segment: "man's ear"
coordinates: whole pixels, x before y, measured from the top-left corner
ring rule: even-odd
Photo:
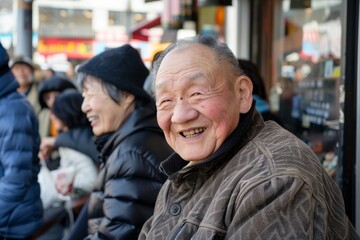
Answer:
[[[240,109],[240,113],[247,113],[251,108],[253,100],[252,93],[253,89],[253,85],[252,82],[248,76],[242,75],[243,76],[239,76],[236,80],[235,89],[236,87],[237,94],[240,94],[240,106],[239,104]]]

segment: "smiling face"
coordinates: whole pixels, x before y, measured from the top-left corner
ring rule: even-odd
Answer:
[[[116,131],[127,117],[134,109],[134,97],[132,94],[124,93],[122,99],[121,97],[120,103],[116,103],[108,94],[104,89],[100,81],[96,79],[91,76],[87,76],[83,84],[83,94],[84,100],[82,106],[82,111],[86,113],[87,117],[91,124],[93,132],[95,136],[99,136],[103,134]]]
[[[212,51],[207,47],[197,44],[193,44],[181,49],[176,49],[167,54],[163,60],[156,75],[155,84],[155,88],[157,111],[157,118],[159,125],[165,133],[166,140],[169,144],[184,160],[193,161],[202,161],[218,150],[225,140],[237,126],[239,121],[240,113],[245,113],[250,109],[252,100],[251,93],[252,89],[251,80],[244,76],[236,76],[223,68],[216,60]]]

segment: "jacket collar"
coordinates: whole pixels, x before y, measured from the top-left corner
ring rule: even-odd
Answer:
[[[160,168],[163,173],[167,175],[170,180],[172,180],[183,175],[187,175],[189,171],[197,170],[203,174],[220,165],[230,159],[245,145],[253,138],[256,136],[259,131],[263,128],[264,124],[263,120],[259,112],[255,108],[255,100],[249,112],[245,114],[241,114],[239,123],[237,127],[225,141],[221,147],[213,154],[207,159],[201,162],[192,165],[188,167],[184,168],[189,162],[184,160],[176,153],[174,153],[161,163]]]

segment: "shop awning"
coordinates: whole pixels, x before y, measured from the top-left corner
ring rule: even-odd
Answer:
[[[131,32],[132,38],[133,39],[145,41],[148,41],[149,36],[148,31],[149,29],[160,25],[161,23],[161,16],[156,17],[156,18],[149,21],[143,21],[136,25],[134,27]]]

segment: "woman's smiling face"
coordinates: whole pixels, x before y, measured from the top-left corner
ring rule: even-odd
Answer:
[[[178,49],[173,50],[165,56],[158,70],[155,81],[155,88],[157,111],[157,118],[159,125],[165,133],[166,140],[169,144],[184,160],[193,161],[201,161],[205,159],[215,152],[221,146],[225,140],[238,125],[241,109],[241,93],[239,85],[241,77],[237,77],[224,70],[216,59],[212,51],[206,47],[198,44],[193,44],[180,50]]]
[[[117,130],[133,109],[133,101],[134,97],[130,94],[124,94],[124,97],[121,99],[120,103],[116,103],[109,95],[105,90],[103,86],[99,80],[97,80],[91,76],[87,76],[86,80],[84,82],[83,87],[83,91],[82,95],[84,99],[82,106],[82,111],[86,113],[87,117],[91,124],[93,132],[95,136],[99,136],[105,133],[113,132]]]

